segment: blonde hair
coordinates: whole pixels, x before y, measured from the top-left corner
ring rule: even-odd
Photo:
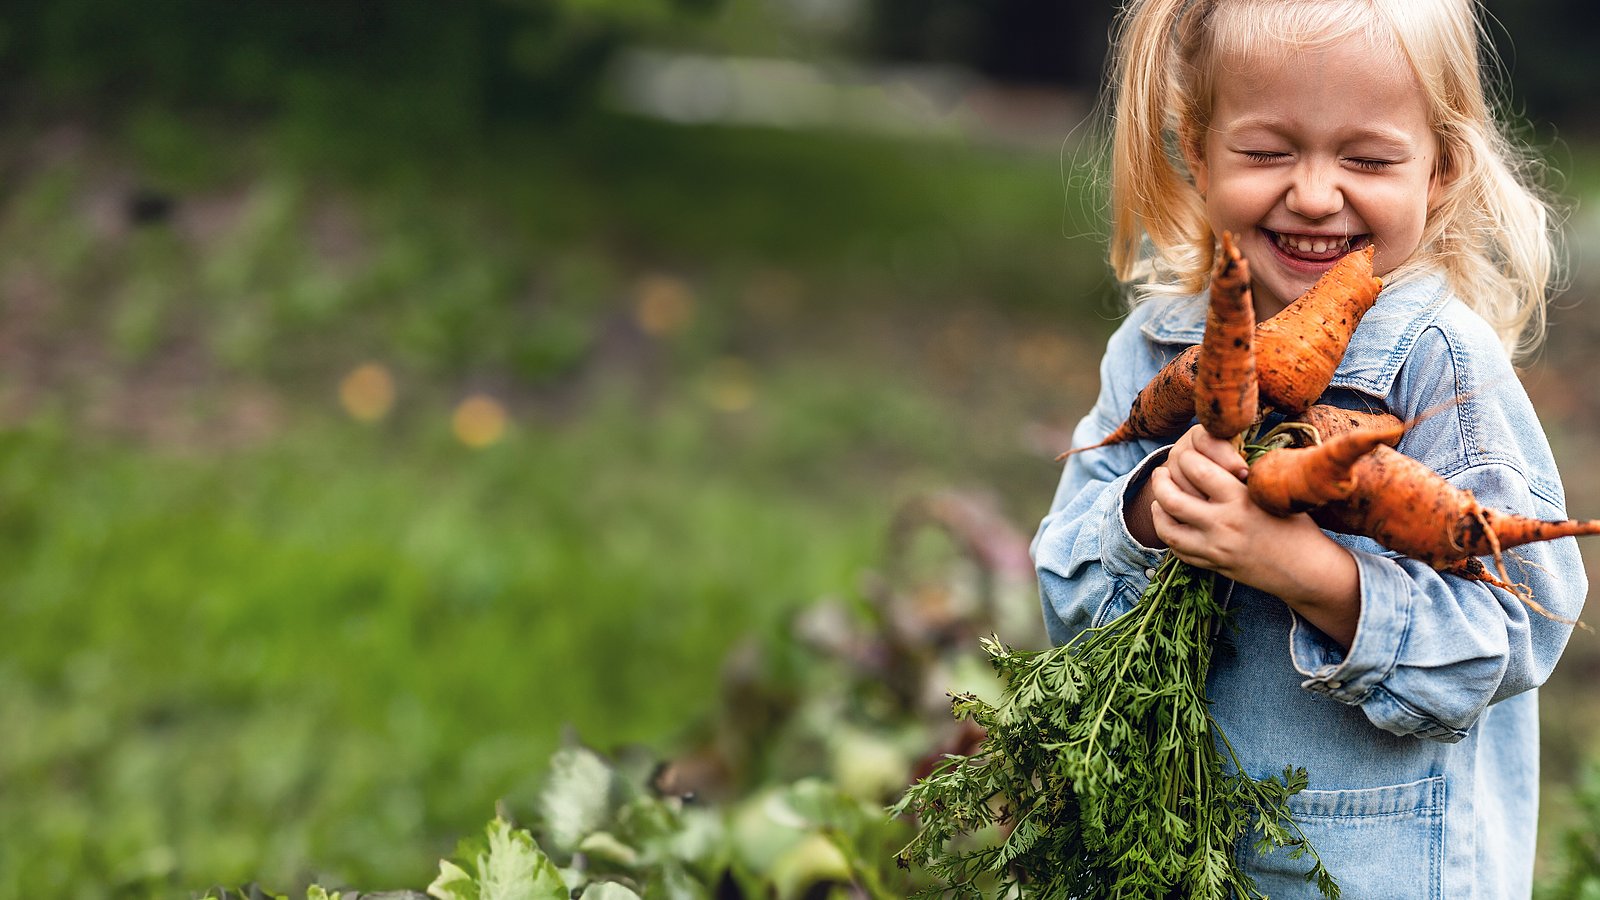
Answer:
[[[1437,175],[1443,179],[1416,252],[1384,279],[1396,285],[1429,270],[1443,271],[1453,291],[1492,325],[1513,358],[1532,350],[1544,337],[1546,295],[1555,269],[1557,233],[1551,205],[1536,186],[1533,164],[1504,134],[1483,78],[1488,45],[1471,0],[1129,0],[1115,37],[1111,147],[1111,265],[1120,281],[1136,283],[1136,300],[1155,294],[1199,292],[1206,281],[1215,250],[1203,200],[1183,165],[1182,142],[1202,133],[1209,124],[1219,62],[1333,43],[1358,34],[1399,54],[1418,76],[1440,150]]]

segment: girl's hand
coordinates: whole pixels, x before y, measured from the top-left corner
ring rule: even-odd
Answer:
[[[1282,531],[1294,520],[1281,520],[1262,511],[1249,499],[1244,479],[1248,477],[1248,467],[1238,451],[1229,443],[1210,436],[1201,426],[1194,426],[1176,441],[1165,463],[1153,472],[1150,479],[1151,515],[1155,534],[1182,560],[1244,582],[1265,554],[1260,551],[1283,537]],[[1316,530],[1308,517],[1301,517],[1305,524]]]
[[[1227,442],[1213,438],[1198,424],[1182,435],[1169,451],[1167,459],[1155,469],[1140,489],[1134,501],[1125,508],[1125,518],[1130,532],[1142,545],[1156,549],[1165,549],[1170,546],[1154,526],[1155,496],[1153,490],[1159,476],[1165,473],[1162,484],[1176,486],[1178,490],[1199,499],[1206,499],[1208,494],[1194,485],[1189,476],[1177,468],[1185,457],[1197,453],[1224,471],[1233,482],[1238,483],[1248,476],[1248,467],[1240,453]],[[1191,468],[1199,463],[1190,463]]]
[[[1148,485],[1152,523],[1155,533],[1180,559],[1280,597],[1325,632],[1348,646],[1359,614],[1359,575],[1352,556],[1332,540],[1305,514],[1282,518],[1264,512],[1249,499],[1244,480],[1249,468],[1232,444],[1212,437],[1197,425],[1176,441],[1165,464],[1153,472]]]

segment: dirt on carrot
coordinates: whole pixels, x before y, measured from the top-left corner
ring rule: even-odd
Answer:
[[[1383,282],[1372,271],[1374,248],[1370,246],[1345,255],[1298,299],[1257,326],[1255,347],[1260,396],[1264,402],[1285,415],[1297,415],[1313,404],[1327,388],[1360,320],[1375,303]]]
[[[1360,484],[1354,467],[1378,446],[1396,443],[1404,433],[1404,425],[1391,417],[1392,423],[1346,429],[1312,446],[1269,450],[1251,464],[1248,480],[1248,495],[1260,507],[1273,515],[1286,516],[1309,510],[1351,497]]]
[[[1231,233],[1224,232],[1221,239],[1221,252],[1212,276],[1207,320],[1197,362],[1193,404],[1196,417],[1211,436],[1230,441],[1251,426],[1258,417],[1258,392],[1254,340],[1255,322],[1248,264],[1234,244]]]

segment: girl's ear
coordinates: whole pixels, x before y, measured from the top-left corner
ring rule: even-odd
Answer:
[[[1203,136],[1196,131],[1193,126],[1186,126],[1180,131],[1179,142],[1185,163],[1197,190],[1203,197],[1207,191],[1208,175],[1204,151]]]

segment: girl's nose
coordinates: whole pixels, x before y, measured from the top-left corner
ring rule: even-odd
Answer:
[[[1335,179],[1325,166],[1315,163],[1305,163],[1297,167],[1286,200],[1286,206],[1294,213],[1308,219],[1321,219],[1341,211],[1343,207],[1343,197]]]

